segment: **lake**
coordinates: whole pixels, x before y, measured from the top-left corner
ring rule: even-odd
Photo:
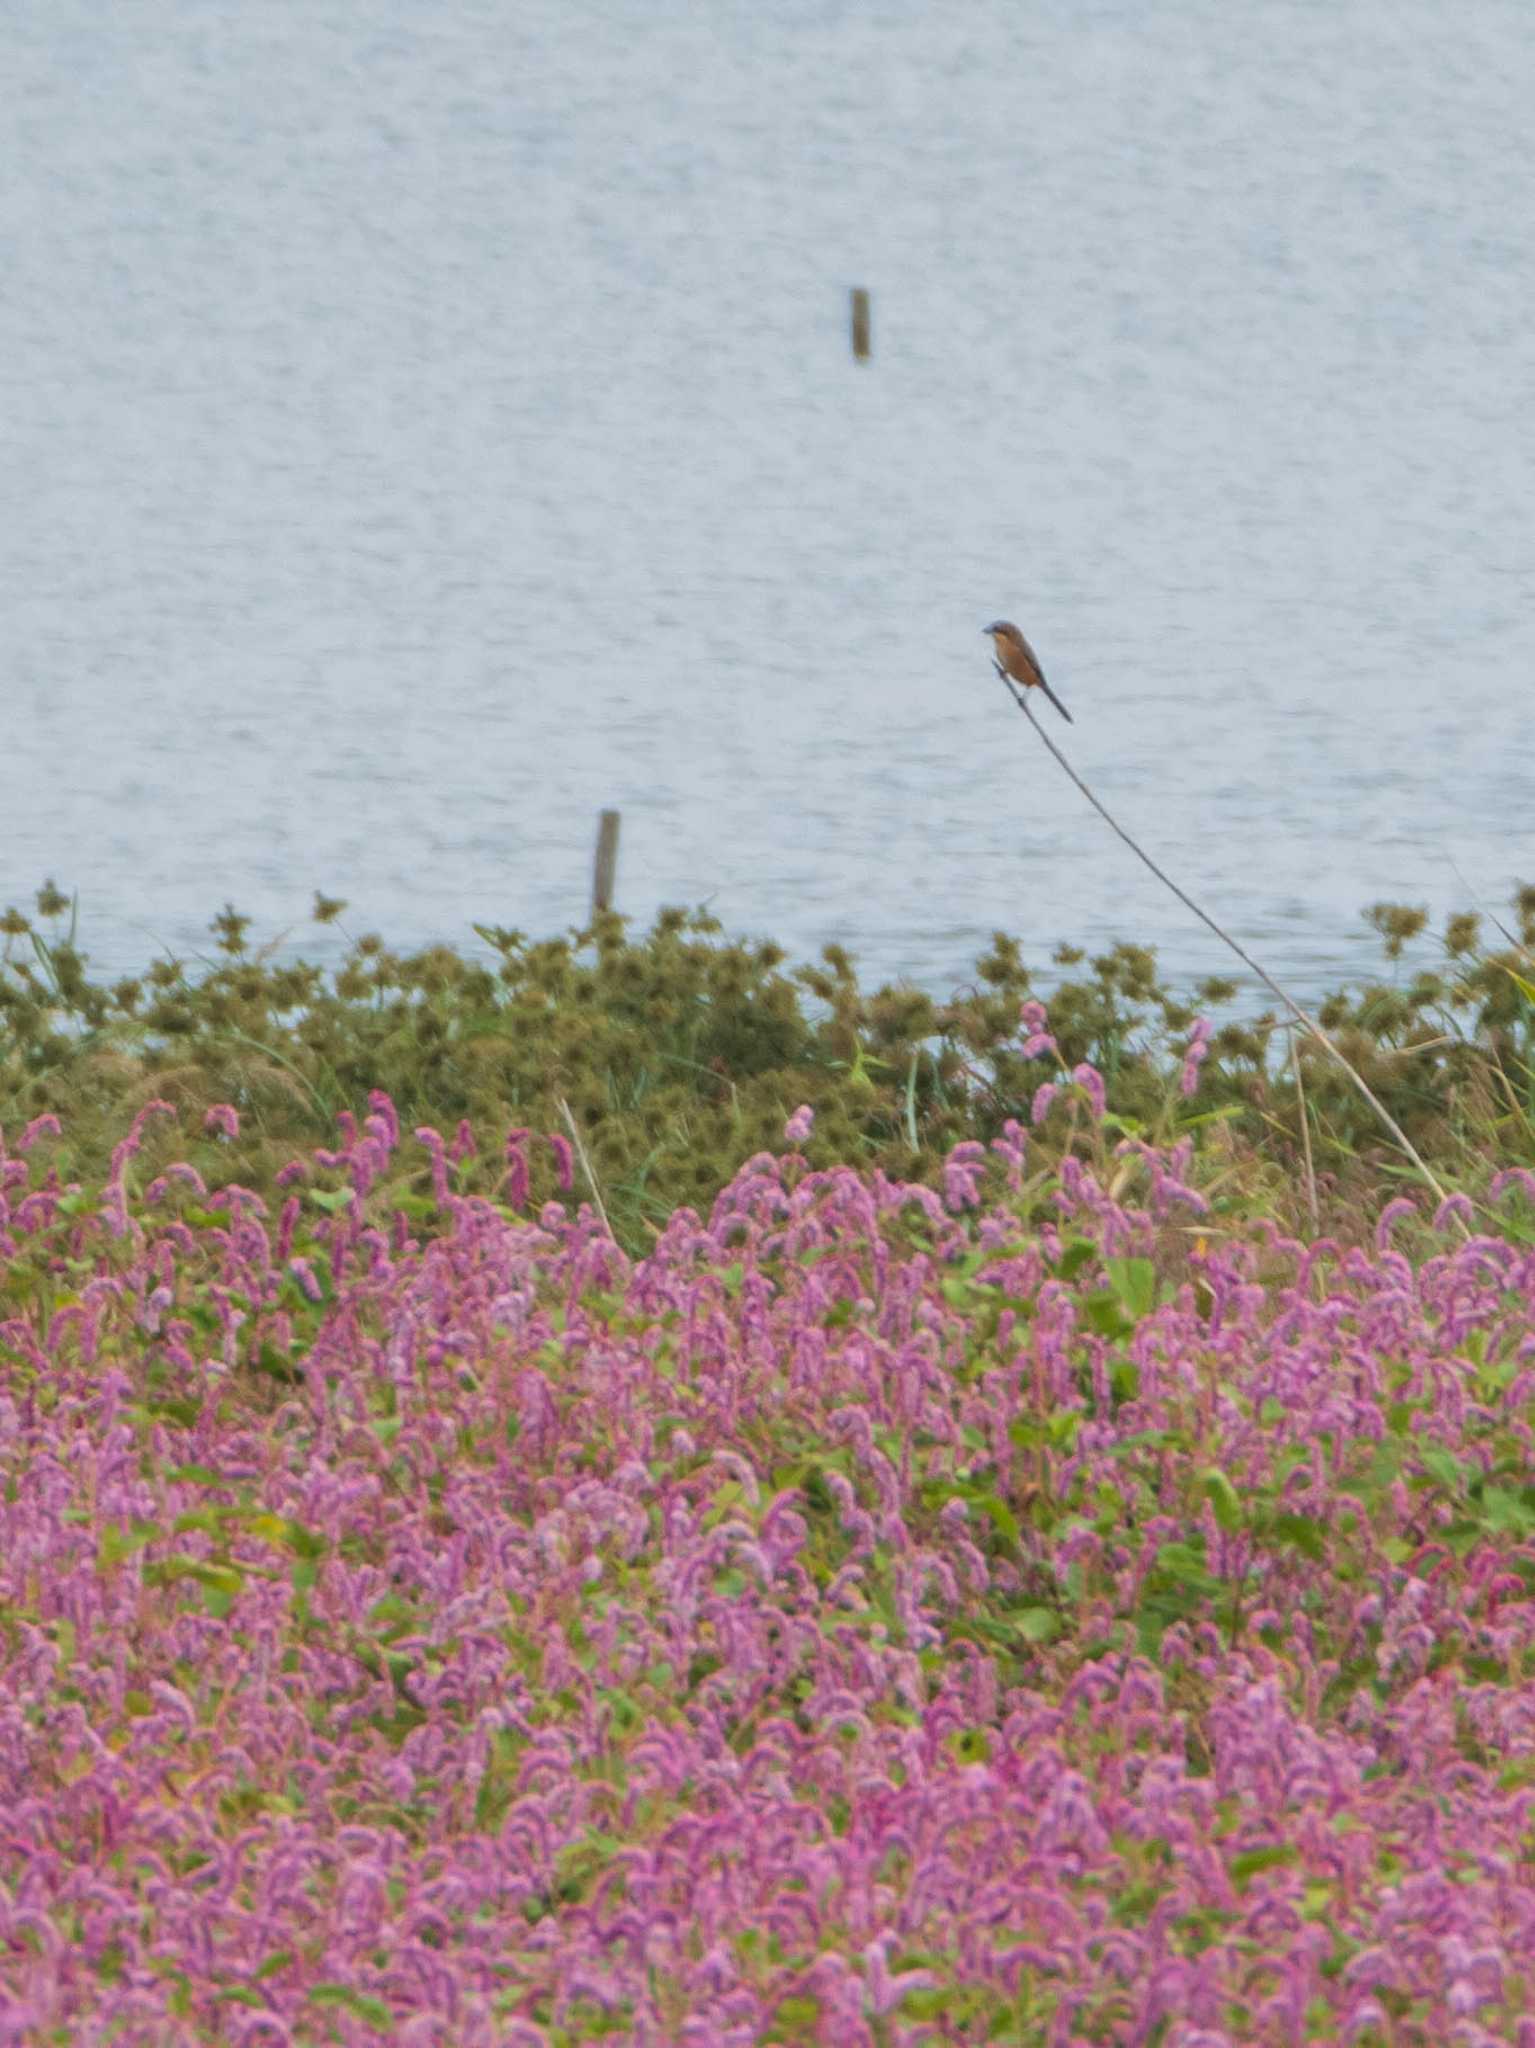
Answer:
[[[1526,0],[1308,0],[837,5],[834,0],[585,0],[323,0],[295,9],[199,0],[26,0],[6,12],[0,290],[0,901],[27,901],[47,874],[80,894],[82,943],[107,972],[198,948],[224,899],[316,952],[311,891],[347,897],[349,930],[465,942],[475,918],[548,934],[583,914],[598,807],[622,810],[621,909],[706,901],[731,931],[851,946],[868,972],[947,989],[1001,926],[1042,966],[1057,941],[1152,943],[1176,979],[1224,968],[1221,950],[1115,841],[1002,696],[980,629],[1000,613],[1020,622],[1077,722],[1049,729],[1119,819],[1277,974],[1309,992],[1379,959],[1358,912],[1375,898],[1496,907],[1534,870],[1530,696],[1535,669],[1535,47]],[[851,360],[848,291],[872,292],[873,359]]]

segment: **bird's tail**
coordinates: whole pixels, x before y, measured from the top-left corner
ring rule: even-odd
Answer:
[[[1075,723],[1070,713],[1055,694],[1042,675],[1039,680],[1039,685],[1043,690],[1045,694],[1061,715],[1069,723]]]

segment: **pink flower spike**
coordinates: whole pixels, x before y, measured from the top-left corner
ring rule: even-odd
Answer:
[[[1185,1052],[1179,1084],[1180,1093],[1186,1100],[1197,1092],[1202,1064],[1208,1055],[1212,1026],[1207,1018],[1200,1017],[1195,1020]]]
[[[812,1133],[815,1120],[815,1111],[811,1106],[802,1104],[789,1117],[784,1126],[784,1138],[787,1143],[801,1145],[808,1141]]]
[[[944,1199],[948,1209],[954,1212],[980,1206],[982,1181],[986,1159],[985,1148],[976,1140],[965,1140],[956,1145],[950,1152],[944,1164]]]
[[[1474,1220],[1475,1210],[1471,1200],[1464,1192],[1456,1191],[1447,1196],[1435,1211],[1434,1228],[1440,1231],[1447,1229],[1452,1221],[1457,1220],[1469,1227]]]
[[[1043,1122],[1059,1092],[1057,1084],[1044,1082],[1036,1091],[1033,1098],[1031,1110],[1031,1121],[1036,1127]]]
[[[562,1135],[550,1133],[548,1137],[548,1142],[554,1155],[559,1186],[562,1192],[570,1192],[574,1185],[574,1153],[570,1141]]]
[[[1398,1196],[1386,1204],[1377,1220],[1374,1236],[1377,1253],[1382,1253],[1388,1248],[1395,1225],[1401,1218],[1416,1215],[1416,1203],[1404,1196]]]
[[[531,1133],[526,1127],[517,1127],[509,1130],[505,1143],[505,1156],[507,1171],[503,1183],[506,1189],[509,1206],[516,1210],[526,1207],[530,1193],[530,1171],[526,1153],[526,1146]]]
[[[1051,1052],[1059,1058],[1059,1048],[1053,1035],[1049,1032],[1047,1014],[1044,1004],[1036,1000],[1030,1000],[1021,1005],[1020,1022],[1025,1034],[1022,1050],[1022,1057],[1033,1058]]]
[[[445,1156],[444,1142],[440,1133],[432,1126],[423,1125],[416,1128],[413,1134],[416,1139],[429,1152],[434,1194],[434,1199],[441,1205],[447,1202],[450,1191]]]
[[[310,1261],[303,1257],[291,1257],[288,1263],[288,1270],[311,1302],[323,1301],[323,1290]]]
[[[232,1140],[239,1136],[240,1122],[238,1111],[227,1102],[209,1106],[203,1118],[204,1133],[220,1136]]]
[[[398,1146],[400,1139],[400,1125],[397,1111],[391,1097],[383,1089],[374,1089],[368,1096],[370,1111],[381,1120],[387,1132],[391,1148]]]
[[[1095,1119],[1102,1120],[1106,1113],[1106,1093],[1105,1084],[1099,1071],[1090,1064],[1083,1062],[1073,1069],[1071,1078],[1088,1096]]]

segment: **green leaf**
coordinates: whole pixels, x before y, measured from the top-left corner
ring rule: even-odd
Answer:
[[[393,2029],[395,2017],[391,2007],[382,1999],[359,1992],[350,1986],[337,1983],[322,1983],[311,1988],[308,1994],[310,2001],[317,2005],[344,2008],[378,2029]]]
[[[173,1583],[182,1579],[192,1578],[205,1588],[233,1595],[243,1590],[245,1582],[244,1574],[235,1566],[215,1564],[177,1554],[164,1561],[150,1565],[144,1574],[148,1583],[156,1585]]]
[[[1016,1516],[1010,1506],[995,1493],[986,1493],[972,1496],[974,1506],[991,1521],[1000,1534],[1009,1542],[1016,1545],[1020,1542],[1020,1530]]]
[[[1231,1859],[1228,1869],[1232,1882],[1243,1888],[1249,1878],[1265,1870],[1292,1864],[1297,1860],[1299,1852],[1294,1844],[1285,1843],[1263,1846],[1239,1853]]]
[[[1161,1447],[1170,1441],[1169,1433],[1159,1429],[1147,1429],[1126,1435],[1107,1447],[1109,1456],[1120,1457],[1145,1447]]]
[[[1122,1339],[1133,1330],[1134,1324],[1124,1313],[1117,1294],[1111,1290],[1104,1290],[1086,1298],[1082,1305],[1087,1322],[1096,1333],[1110,1340]]]
[[[1155,1569],[1175,1581],[1181,1581],[1203,1588],[1212,1586],[1215,1582],[1208,1570],[1202,1541],[1195,1543],[1169,1542],[1159,1545],[1155,1562]]]
[[[98,1542],[98,1567],[115,1565],[164,1533],[154,1525],[136,1520],[126,1532],[113,1524],[109,1524],[103,1529]]]
[[[229,1511],[216,1507],[208,1509],[188,1511],[177,1517],[172,1526],[172,1533],[177,1535],[192,1532],[219,1534],[224,1528],[230,1518]]]
[[[1215,1109],[1190,1116],[1180,1116],[1177,1127],[1181,1130],[1192,1130],[1208,1124],[1229,1120],[1244,1114],[1246,1103],[1231,1103]]]
[[[1060,1633],[1062,1624],[1059,1615],[1050,1607],[1034,1606],[1019,1611],[1009,1617],[1015,1630],[1028,1642],[1039,1644],[1047,1643]]]
[[[1287,1511],[1275,1516],[1265,1531],[1277,1541],[1291,1546],[1313,1561],[1319,1561],[1325,1553],[1325,1541],[1322,1529],[1310,1517]]]
[[[1523,1538],[1535,1529],[1535,1515],[1520,1497],[1507,1489],[1489,1486],[1482,1493],[1480,1504],[1485,1525],[1492,1530]]]
[[[1462,1468],[1460,1463],[1448,1449],[1440,1445],[1428,1444],[1418,1448],[1417,1454],[1420,1462],[1427,1473],[1453,1492],[1460,1492],[1462,1478]]]
[[[1130,1357],[1116,1357],[1109,1362],[1109,1375],[1111,1391],[1116,1402],[1123,1403],[1136,1400],[1140,1392],[1141,1377],[1139,1365]]]
[[[1117,1257],[1104,1260],[1104,1267],[1111,1285],[1125,1312],[1132,1320],[1137,1321],[1150,1312],[1156,1300],[1156,1271],[1152,1261],[1143,1257]]]
[[[1074,1447],[1086,1418],[1081,1409],[1064,1409],[1051,1416],[1047,1425],[1048,1437],[1058,1447],[1069,1450]]]
[[[1226,1474],[1218,1468],[1208,1467],[1201,1472],[1199,1481],[1201,1493],[1210,1501],[1217,1525],[1230,1534],[1243,1526],[1243,1510],[1235,1489]]]
[[[1067,1280],[1073,1279],[1084,1266],[1097,1256],[1097,1247],[1091,1241],[1075,1237],[1064,1246],[1056,1270],[1060,1277]]]
[[[816,1997],[805,1995],[793,1995],[782,1998],[774,2009],[764,2041],[773,2043],[802,2042],[813,2038],[821,2016],[821,2002]]]
[[[284,1537],[289,1549],[296,1555],[307,1560],[320,1559],[328,1553],[329,1543],[327,1538],[291,1518],[285,1518]]]

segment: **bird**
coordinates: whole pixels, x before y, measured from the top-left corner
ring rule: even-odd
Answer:
[[[996,620],[983,631],[992,638],[997,667],[1004,675],[1025,688],[1038,687],[1068,723],[1074,723],[1072,716],[1048,684],[1033,649],[1017,626],[1007,620]]]

